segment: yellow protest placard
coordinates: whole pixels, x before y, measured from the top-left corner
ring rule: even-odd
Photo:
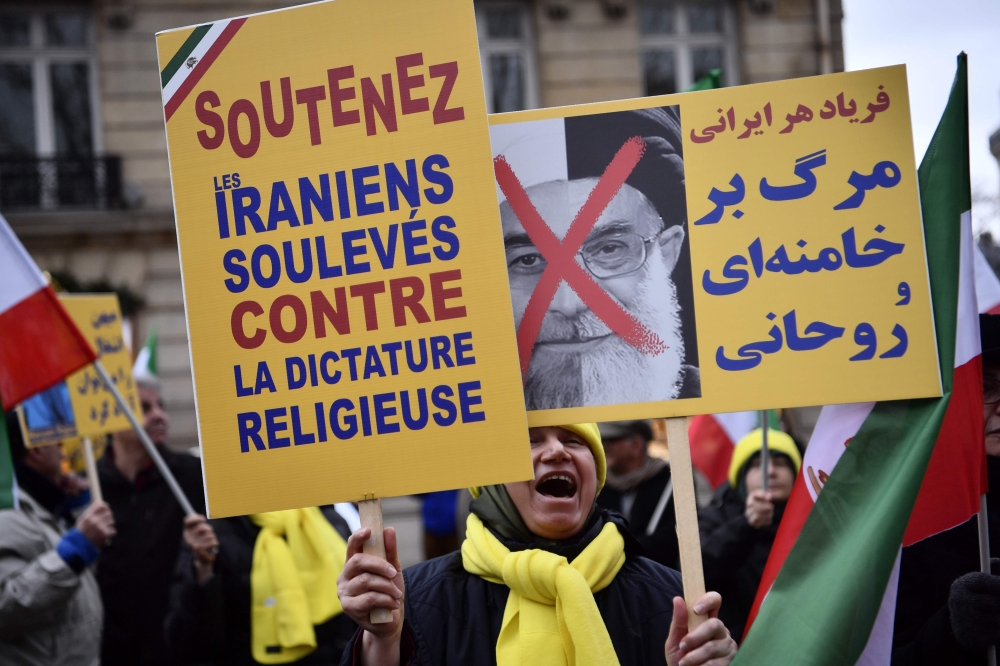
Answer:
[[[157,36],[172,181],[208,504],[211,516],[226,516],[531,478],[532,473],[490,155],[488,130],[472,3],[467,0],[337,0],[162,33]]]
[[[52,387],[24,401],[18,408],[26,445],[33,446],[51,444],[72,438],[88,436],[94,437],[131,428],[128,420],[92,366],[86,366]],[[122,318],[116,294],[72,294],[60,293],[58,298],[78,328],[91,344],[133,411],[139,411],[139,404],[131,372],[132,362],[131,355],[125,345],[122,330]]]
[[[675,95],[491,116],[492,146],[527,407],[530,425],[687,415],[769,408],[938,396],[941,391],[912,144],[905,66]]]

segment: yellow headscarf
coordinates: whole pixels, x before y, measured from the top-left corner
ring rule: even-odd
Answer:
[[[463,565],[466,571],[494,583],[506,585],[510,590],[496,647],[497,666],[519,666],[530,664],[549,666],[617,666],[619,662],[593,594],[609,586],[625,562],[624,541],[615,524],[607,523],[598,535],[571,563],[564,557],[539,549],[512,552],[489,531],[477,515],[470,514],[467,521],[466,539],[462,547]],[[582,436],[594,454],[598,478],[598,491],[604,485],[606,467],[604,453],[596,423],[559,426]]]
[[[282,664],[299,660],[316,649],[317,645],[313,626],[327,621],[342,612],[336,581],[345,564],[346,556],[346,542],[333,528],[316,506],[308,508],[249,515],[250,520],[261,528],[255,543],[251,575],[251,634],[253,659],[262,664]]]

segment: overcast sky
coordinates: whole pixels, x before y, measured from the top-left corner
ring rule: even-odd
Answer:
[[[969,59],[970,116],[970,162],[974,198],[990,196],[994,202],[974,203],[973,218],[977,229],[987,227],[1000,233],[1000,215],[995,204],[1000,185],[1000,170],[988,147],[989,135],[1000,127],[1000,0],[843,0],[845,17],[843,23],[846,70],[854,70],[903,63],[907,66],[915,149],[918,164],[924,153],[946,103],[959,51],[967,51]]]

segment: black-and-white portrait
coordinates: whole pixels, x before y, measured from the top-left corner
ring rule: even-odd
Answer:
[[[491,130],[509,280],[528,410],[634,403],[688,398],[701,396],[688,240],[681,125],[678,106],[494,125]]]

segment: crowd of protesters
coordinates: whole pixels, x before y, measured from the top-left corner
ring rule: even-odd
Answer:
[[[765,484],[762,430],[751,431],[733,449],[728,477],[698,514],[707,594],[691,610],[707,620],[690,628],[681,585],[670,462],[649,454],[654,431],[646,420],[529,429],[535,480],[473,489],[465,504],[457,491],[423,497],[427,561],[402,571],[394,529],[385,529],[386,561],[361,552],[370,530],[352,528],[333,505],[213,520],[204,519],[201,467],[196,458],[166,449],[169,422],[155,379],[137,379],[146,431],[199,514],[186,517],[134,432],[115,433],[97,466],[104,501],[91,501],[86,482],[66,470],[60,445],[26,448],[13,412],[7,416],[19,503],[16,509],[0,511],[0,664],[92,666],[303,664],[672,664],[727,664],[735,655],[802,460],[802,450],[790,436],[776,429],[769,433]],[[1000,576],[979,572],[976,519],[902,550],[892,664],[984,664],[986,647],[1000,642]],[[1000,488],[1000,317],[981,318],[986,449],[991,490]],[[992,552],[1000,552],[1000,490],[988,494]],[[391,609],[392,621],[373,624],[370,613],[375,609]]]

